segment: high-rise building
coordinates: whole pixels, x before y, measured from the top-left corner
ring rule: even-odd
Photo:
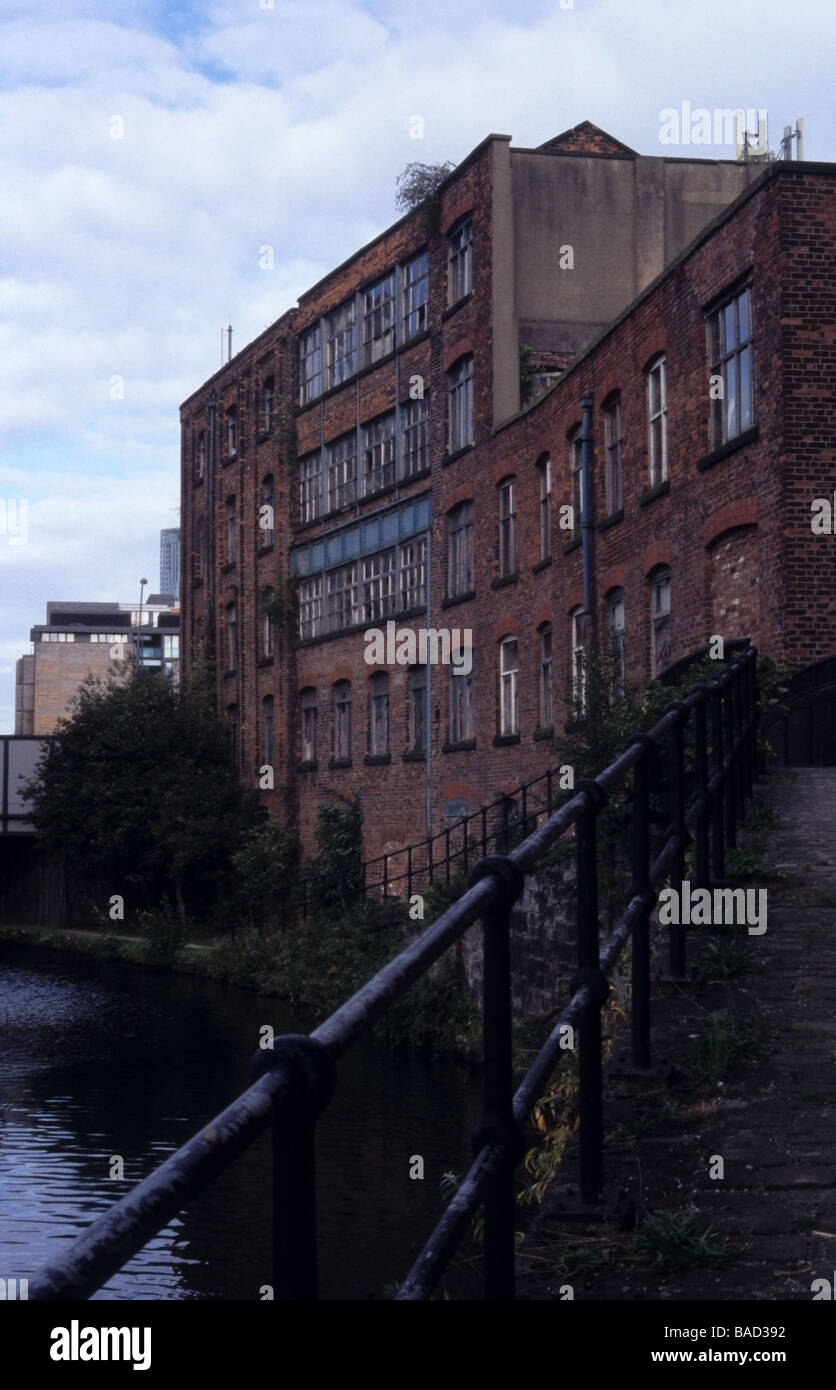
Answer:
[[[170,595],[173,601],[179,602],[180,592],[180,528],[167,528],[160,531],[160,594],[165,595]]]

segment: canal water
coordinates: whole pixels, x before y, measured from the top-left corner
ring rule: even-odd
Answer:
[[[28,1278],[92,1220],[230,1102],[248,1084],[250,1063],[264,1023],[281,1032],[309,1031],[318,1020],[292,1013],[281,1003],[211,981],[147,971],[116,962],[94,962],[19,944],[0,943],[0,1278]],[[444,1171],[465,1172],[479,1109],[478,1091],[470,1070],[446,1058],[438,1062],[366,1043],[357,1045],[339,1065],[337,1091],[318,1128],[320,1297],[333,1300],[383,1298],[407,1271],[444,1207],[438,1184]],[[271,1280],[269,1136],[264,1135],[94,1297],[98,1299],[198,1299],[257,1300]],[[450,1280],[454,1297],[472,1286],[465,1269]],[[424,1158],[424,1181],[408,1177],[413,1154]],[[115,1155],[124,1158],[124,1181],[109,1176]]]

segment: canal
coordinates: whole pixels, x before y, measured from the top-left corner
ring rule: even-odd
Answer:
[[[0,943],[0,1278],[28,1278],[89,1222],[187,1139],[248,1084],[250,1062],[265,1023],[279,1032],[307,1031],[318,1022],[275,1001],[215,982],[68,956],[25,945]],[[406,1272],[443,1208],[439,1185],[444,1171],[464,1172],[470,1160],[470,1138],[479,1116],[479,1092],[470,1069],[453,1061],[428,1059],[366,1043],[357,1045],[339,1065],[336,1094],[317,1131],[321,1297],[333,1300],[383,1298]],[[198,1299],[257,1300],[271,1280],[269,1137],[264,1136],[94,1296],[98,1299]],[[409,1179],[410,1156],[423,1156],[425,1180]],[[459,1297],[472,1286],[465,1268],[450,1283]],[[110,1176],[116,1156],[124,1159],[124,1180]]]

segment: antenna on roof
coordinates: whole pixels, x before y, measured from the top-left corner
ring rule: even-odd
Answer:
[[[231,361],[232,351],[232,335],[233,329],[230,323],[227,328],[228,342],[228,352],[227,361]]]

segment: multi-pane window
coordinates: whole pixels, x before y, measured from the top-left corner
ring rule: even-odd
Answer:
[[[300,336],[299,344],[300,405],[305,405],[320,395],[322,391],[322,361],[320,325],[316,324]]]
[[[506,577],[515,574],[517,569],[516,502],[516,479],[507,479],[499,485],[499,569],[500,577]]]
[[[40,642],[60,642],[64,643],[71,642],[75,642],[75,634],[64,632],[57,633],[53,632],[45,632],[40,635]]]
[[[573,522],[576,527],[580,526],[582,519],[583,492],[582,485],[582,448],[581,427],[577,426],[570,432],[569,439],[571,494],[571,504],[573,512]]]
[[[238,445],[238,430],[237,409],[234,405],[227,410],[226,415],[227,455],[232,458],[236,453]]]
[[[267,587],[262,590],[261,601],[260,643],[261,657],[265,659],[273,656],[274,648],[274,610],[275,592],[272,587]]]
[[[668,568],[662,568],[654,572],[651,581],[651,675],[655,677],[665,670],[670,663],[670,615],[671,607],[670,574]]]
[[[363,449],[364,495],[368,496],[396,482],[396,427],[395,414],[392,412],[363,427]]]
[[[323,626],[322,575],[317,575],[300,581],[299,590],[299,635],[302,640],[322,635]]]
[[[607,515],[612,515],[623,507],[622,478],[622,446],[620,397],[616,396],[604,407],[605,445],[605,503]]]
[[[275,395],[274,378],[270,376],[264,380],[261,391],[260,428],[263,433],[271,433],[274,427]]]
[[[553,727],[553,680],[552,657],[552,629],[550,624],[546,623],[539,628],[539,723],[542,730]]]
[[[540,559],[548,559],[551,554],[551,469],[549,455],[544,455],[537,464],[539,479],[539,520],[540,542]]]
[[[667,412],[666,361],[664,357],[659,357],[648,372],[649,485],[654,487],[668,478],[667,440]]]
[[[400,550],[399,581],[399,608],[402,612],[425,607],[426,602],[426,538],[422,536],[401,545]]]
[[[473,591],[474,579],[473,501],[465,501],[452,508],[448,515],[448,597],[457,597]]]
[[[226,499],[226,562],[230,564],[235,563],[237,556],[237,508],[235,496]]]
[[[361,622],[373,622],[392,613],[395,606],[395,547],[364,558],[361,562]]]
[[[584,713],[586,706],[586,675],[585,656],[586,612],[578,606],[570,613],[571,633],[571,677],[572,697],[576,714]]]
[[[336,511],[356,501],[356,433],[352,432],[336,440],[327,447],[327,468],[328,512]]]
[[[624,649],[625,627],[625,610],[624,591],[618,588],[609,595],[607,603],[607,621],[610,644],[611,673],[613,693],[619,697],[623,697],[625,686],[625,658]]]
[[[322,485],[322,461],[320,451],[315,452],[299,459],[298,466],[300,522],[304,524],[311,522],[319,517],[321,513]]]
[[[449,303],[452,305],[469,293],[472,287],[472,259],[471,255],[472,233],[472,219],[466,219],[448,236],[448,271]]]
[[[393,272],[363,292],[362,299],[363,323],[363,365],[370,365],[389,353],[395,347],[395,277]]]
[[[232,672],[237,669],[238,641],[238,618],[237,605],[234,601],[226,605],[227,660],[227,671]]]
[[[328,572],[328,631],[332,632],[347,628],[360,621],[358,605],[357,574],[357,563],[352,563]]]
[[[406,479],[429,468],[429,445],[428,400],[426,396],[419,399],[412,399],[403,404],[401,408],[402,446],[401,476]]]
[[[274,477],[271,473],[263,478],[261,486],[261,497],[258,520],[258,547],[265,547],[272,546],[274,542],[275,518],[275,500]]]
[[[450,677],[450,742],[456,744],[475,740],[475,728],[473,694],[473,680],[472,673],[458,674],[453,670]]]
[[[351,756],[351,686],[349,681],[344,680],[336,683],[333,689],[333,741],[332,748],[334,760],[348,761]]]
[[[427,327],[429,272],[429,257],[426,251],[411,259],[403,268],[403,310],[404,340],[407,341],[425,331]]]
[[[708,322],[709,371],[711,376],[721,378],[722,394],[716,399],[711,399],[711,447],[718,447],[751,427],[754,422],[753,346],[751,287],[746,287],[711,315]],[[717,395],[717,384],[713,383],[712,397]]]
[[[301,691],[300,697],[301,711],[301,760],[307,763],[316,761],[317,752],[317,694],[315,688],[307,687]]]
[[[355,302],[353,298],[329,315],[325,322],[325,344],[326,378],[327,387],[333,387],[348,379],[357,369]]]
[[[518,646],[516,637],[506,637],[500,644],[500,663],[499,676],[500,686],[499,733],[504,736],[517,734],[518,658]]]
[[[201,431],[197,434],[195,471],[198,482],[203,479],[205,475],[206,459],[206,446],[205,433]]]
[[[267,695],[262,702],[262,765],[272,766],[274,758],[274,699],[272,695]]]
[[[383,756],[389,753],[389,677],[384,673],[377,673],[371,678],[370,685],[369,733],[369,752],[371,756]]]
[[[410,669],[408,681],[408,752],[416,753],[425,752],[425,747],[427,674],[425,665]]]
[[[451,454],[473,443],[473,356],[465,356],[459,360],[447,374],[448,388],[448,450]]]

